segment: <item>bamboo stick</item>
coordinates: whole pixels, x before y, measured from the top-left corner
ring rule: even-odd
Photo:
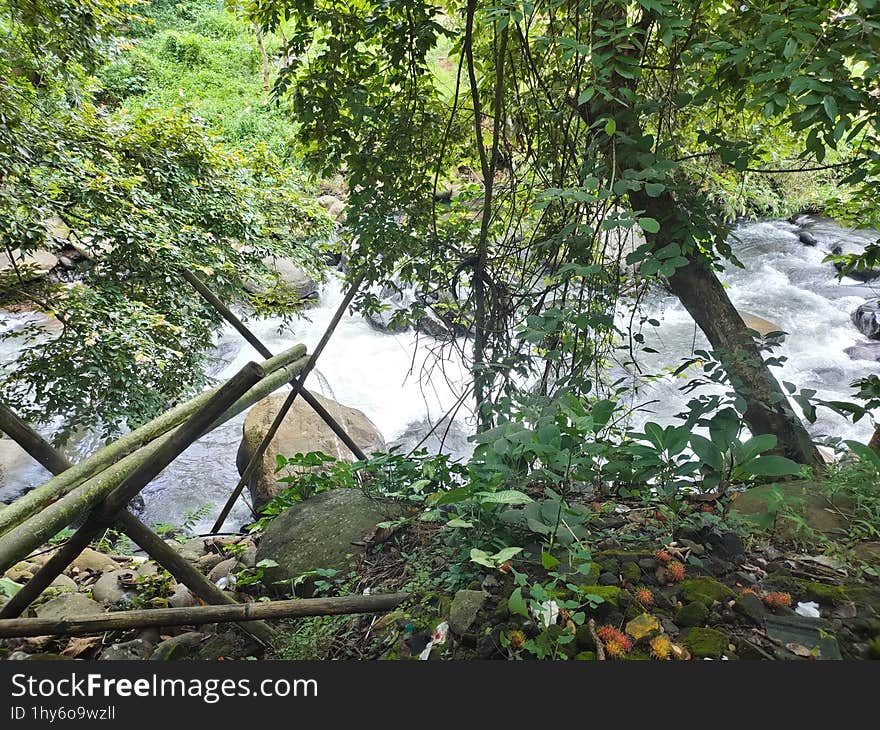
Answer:
[[[327,615],[343,615],[363,613],[378,613],[393,609],[409,597],[406,592],[382,595],[365,595],[324,598],[300,599],[177,608],[136,610],[59,620],[31,618],[0,619],[0,638],[52,635],[78,635],[155,626],[199,625],[213,623],[252,621],[256,619],[275,619]]]
[[[6,569],[68,525],[76,515],[81,514],[99,501],[101,497],[120,484],[127,474],[141,462],[151,459],[156,451],[170,436],[166,433],[91,477],[69,487],[65,494],[50,504],[44,505],[41,500],[26,500],[31,493],[26,494],[0,512],[0,573]],[[208,428],[207,432],[234,417],[296,377],[306,364],[308,358],[304,357],[275,371],[256,385],[239,399]],[[23,554],[16,545],[29,545]]]
[[[123,436],[111,444],[100,449],[70,468],[20,497],[0,513],[0,536],[47,505],[125,457],[143,447],[181,423],[192,413],[206,403],[218,389],[214,388],[204,392]],[[302,359],[306,351],[304,345],[297,345],[263,363],[263,370],[273,374]],[[251,405],[275,390],[286,382],[282,379],[270,392],[260,391],[260,397],[250,399],[247,405]],[[227,417],[218,418],[218,424],[234,416],[244,408],[240,408]],[[232,409],[239,408],[236,403]]]
[[[69,468],[73,465],[57,450],[47,442],[16,414],[4,404],[0,403],[0,429],[19,444],[28,454],[54,474]]]
[[[123,510],[117,520],[117,526],[155,560],[164,567],[179,581],[191,589],[195,595],[210,604],[220,604],[237,603],[231,595],[222,591],[181,556],[147,526],[127,510]],[[39,446],[38,453],[40,462],[49,470],[57,473],[66,467],[60,465],[69,463],[64,455],[44,439],[26,423],[13,414],[19,422],[21,434]],[[269,625],[261,621],[243,623],[241,628],[263,644],[270,645],[274,641],[275,633]]]
[[[245,486],[249,481],[272,439],[292,406],[305,381],[330,339],[343,315],[353,299],[365,278],[366,274],[362,272],[353,281],[343,300],[338,307],[314,351],[294,384],[292,390],[283,403],[271,425],[243,472],[240,479],[220,513],[212,529],[213,532],[219,532]]]
[[[252,347],[265,358],[269,359],[273,357],[272,353],[259,339],[207,286],[198,276],[185,269],[180,269],[180,274],[208,303],[212,305],[223,318],[239,332]],[[334,433],[348,448],[358,460],[366,461],[368,457],[338,422],[321,404],[313,394],[303,387],[300,387],[300,393],[305,401]],[[290,387],[296,387],[293,382]]]
[[[164,441],[154,454],[152,458],[139,464],[102,502],[89,516],[86,521],[66,543],[40,568],[27,584],[10,599],[0,612],[0,619],[18,616],[104,529],[113,524],[117,514],[153,479],[191,444],[226,410],[265,375],[261,367],[251,361],[219,388],[207,403],[193,414]]]

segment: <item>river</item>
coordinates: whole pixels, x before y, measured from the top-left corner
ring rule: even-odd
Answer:
[[[869,341],[850,322],[850,313],[862,302],[880,295],[880,288],[845,278],[838,282],[833,266],[821,260],[840,241],[855,250],[876,239],[877,233],[845,229],[823,220],[802,221],[819,242],[815,247],[806,246],[798,240],[799,226],[779,221],[748,223],[735,228],[729,241],[745,269],[729,266],[722,276],[734,304],[741,310],[771,321],[789,334],[775,353],[789,358],[776,376],[803,388],[813,388],[825,399],[851,399],[850,381],[877,372],[877,362],[851,359],[844,351],[850,346]],[[393,334],[376,331],[360,315],[345,314],[308,383],[309,388],[362,411],[375,423],[387,442],[413,447],[429,423],[433,423],[457,403],[466,373],[454,355],[426,378],[422,369],[432,364],[435,340],[408,332]],[[235,462],[244,413],[195,443],[144,491],[145,521],[180,524],[188,514],[203,510],[194,525],[206,529],[238,479]],[[649,306],[660,327],[645,329],[646,341],[659,353],[641,355],[642,369],[655,372],[677,365],[680,359],[707,345],[688,315],[673,297],[655,296]],[[278,352],[300,341],[313,350],[343,296],[340,282],[332,278],[322,286],[318,306],[306,311],[305,317],[284,328],[278,320],[256,320],[249,325],[271,350]],[[689,397],[677,390],[683,381],[667,377],[640,388],[637,405],[653,400],[635,417],[635,424],[648,419],[670,424]],[[45,480],[50,475],[23,454],[7,460],[0,488],[2,502]],[[225,328],[216,346],[223,358],[216,369],[216,377],[224,378],[258,355],[230,328]],[[808,428],[818,438],[829,434],[866,441],[873,429],[867,418],[856,425],[822,408],[817,421]],[[444,447],[457,457],[467,454],[466,435],[472,427],[467,407],[459,411]],[[15,340],[0,341],[0,367],[14,367],[17,344]],[[82,456],[98,446],[95,439],[86,435],[71,448],[71,455]],[[240,501],[227,524],[232,527],[248,519],[250,510]],[[27,315],[12,315],[5,328],[19,328]]]

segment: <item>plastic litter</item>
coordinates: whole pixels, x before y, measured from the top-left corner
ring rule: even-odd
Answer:
[[[419,655],[419,660],[428,660],[433,646],[437,645],[441,645],[446,642],[449,630],[449,622],[443,621],[436,627],[431,639],[428,643],[423,651]]]
[[[801,616],[813,618],[819,618],[820,616],[819,605],[815,602],[812,601],[808,602],[799,602],[795,609],[795,613]]]

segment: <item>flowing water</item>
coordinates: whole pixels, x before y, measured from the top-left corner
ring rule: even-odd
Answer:
[[[767,319],[789,334],[776,354],[789,358],[776,375],[802,388],[813,388],[825,399],[851,399],[850,381],[876,372],[877,362],[851,359],[843,350],[852,345],[869,342],[850,322],[850,312],[866,300],[880,295],[874,287],[846,279],[838,283],[833,265],[821,261],[837,242],[855,251],[876,238],[876,233],[843,229],[828,222],[811,220],[806,225],[820,243],[812,248],[798,241],[799,226],[783,222],[763,222],[741,225],[732,233],[732,247],[746,268],[729,267],[722,277],[734,304],[742,311]],[[388,443],[411,447],[458,402],[466,373],[453,353],[442,370],[422,371],[433,363],[434,340],[408,332],[393,334],[375,331],[360,315],[345,314],[309,382],[309,388],[364,412],[376,425]],[[144,491],[146,521],[180,524],[187,514],[205,507],[195,526],[206,528],[238,479],[235,461],[244,413],[195,443]],[[645,329],[646,340],[660,353],[641,356],[643,370],[657,372],[707,344],[688,315],[673,297],[657,297],[650,305],[661,326]],[[285,327],[277,320],[253,321],[250,326],[274,353],[301,341],[313,350],[343,296],[339,281],[332,279],[322,288],[319,307],[307,311],[307,318]],[[671,423],[689,398],[677,390],[683,381],[668,377],[641,388],[635,406],[649,402],[635,419]],[[6,456],[0,488],[0,500],[7,500],[48,478],[48,474],[25,455]],[[216,378],[226,378],[248,361],[261,358],[228,327],[218,339]],[[853,424],[821,408],[818,421],[809,428],[815,436],[830,434],[866,441],[872,428],[867,421]],[[467,454],[466,435],[472,427],[467,407],[459,411],[447,433],[445,425],[426,445],[438,448],[441,435],[446,433],[445,450],[458,457]],[[0,366],[13,367],[18,344],[13,340],[0,342]],[[227,525],[233,528],[249,518],[249,508],[240,501]],[[81,456],[98,446],[87,436],[74,445],[71,456]],[[5,328],[20,328],[28,315],[12,315]]]

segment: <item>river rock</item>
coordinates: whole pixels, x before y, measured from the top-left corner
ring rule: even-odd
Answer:
[[[0,493],[5,493],[7,489],[12,493],[13,475],[17,473],[20,467],[26,464],[29,457],[20,446],[11,439],[5,438],[0,438]],[[11,494],[7,497],[11,500],[14,494]]]
[[[62,594],[42,604],[35,609],[36,616],[42,619],[61,620],[102,614],[104,611],[100,604],[80,593],[62,593]]]
[[[340,460],[353,461],[354,455],[302,398],[297,398],[268,447],[248,486],[255,506],[260,507],[281,491],[284,485],[278,483],[278,478],[294,472],[288,468],[276,474],[277,455],[291,457],[299,453],[320,451]],[[286,397],[284,394],[275,394],[257,403],[248,414],[243,427],[243,438],[238,451],[237,464],[241,474],[260,444]],[[375,425],[359,410],[342,405],[315,393],[318,401],[340,424],[366,454],[385,450],[385,444]]]
[[[127,661],[136,660],[145,660],[149,658],[154,651],[155,645],[140,638],[138,638],[124,642],[111,644],[102,651],[99,659],[112,661],[123,660]]]
[[[459,590],[455,595],[451,604],[449,618],[450,629],[456,634],[461,635],[467,633],[475,621],[488,596],[483,590]]]
[[[339,198],[333,195],[321,195],[317,201],[322,207],[326,209],[330,216],[339,222],[344,222],[345,216],[345,203]]]
[[[173,593],[168,600],[170,606],[174,608],[183,608],[192,607],[198,605],[198,601],[191,591],[183,583],[177,584]]]
[[[304,270],[291,260],[279,257],[266,257],[262,261],[266,268],[276,276],[278,286],[289,291],[296,299],[317,301],[318,291],[318,284],[306,274]],[[251,293],[266,293],[271,288],[253,281],[247,281],[244,288]]]
[[[17,249],[12,252],[12,258],[5,252],[0,252],[0,282],[17,277],[19,273],[25,280],[36,280],[45,277],[58,263],[57,257],[50,252],[43,250],[37,250],[29,252],[23,252]]]
[[[861,360],[880,361],[880,341],[873,343],[860,343],[847,348],[844,351],[852,360]]]
[[[77,592],[78,586],[76,582],[71,578],[63,574],[59,574],[50,584],[50,588],[53,588],[60,592]]]
[[[799,240],[802,244],[813,247],[819,244],[817,240],[810,232],[802,230],[798,235]]]
[[[115,560],[110,556],[87,547],[71,564],[66,572],[69,574],[76,574],[83,571],[88,570],[101,573],[118,570],[119,566]]]
[[[341,488],[320,493],[302,502],[295,504],[270,522],[263,535],[257,550],[257,561],[272,560],[278,565],[264,569],[264,580],[267,586],[277,581],[288,581],[314,569],[325,568],[346,571],[355,565],[364,548],[363,541],[371,534],[378,523],[387,519],[391,507],[369,498],[361,490]]]
[[[375,329],[382,332],[401,332],[411,329],[409,320],[401,322],[400,318],[410,311],[418,312],[423,309],[424,313],[415,317],[415,330],[439,339],[448,338],[453,331],[430,307],[430,302],[413,285],[400,284],[396,286],[386,285],[376,293],[383,307],[380,311],[364,315],[367,322]]]
[[[779,332],[783,331],[780,326],[770,321],[747,312],[740,312],[741,317],[748,328],[758,332],[761,337],[767,339],[768,342],[780,343],[785,340],[785,335],[778,335],[768,339],[768,335],[773,332]]]
[[[872,339],[880,339],[880,300],[874,300],[863,304],[856,308],[851,315],[851,319],[860,332]]]
[[[233,574],[238,571],[243,567],[235,557],[223,560],[213,567],[208,575],[208,579],[215,585],[224,580],[223,587],[231,587],[234,583],[234,578]]]
[[[135,579],[135,575],[133,571],[127,570],[113,570],[105,573],[99,578],[91,588],[92,596],[95,601],[109,605],[115,604],[126,596],[129,592],[122,584],[123,581],[131,582]]]
[[[799,515],[810,529],[833,538],[841,534],[845,534],[848,529],[848,515],[854,513],[854,502],[850,497],[838,496],[828,497],[822,490],[820,485],[808,480],[798,480],[751,488],[737,495],[731,505],[731,509],[760,523],[770,519],[770,524],[763,527],[775,526],[776,533],[785,539],[798,537],[797,526],[772,511],[772,506],[778,503],[779,494],[792,512]]]

